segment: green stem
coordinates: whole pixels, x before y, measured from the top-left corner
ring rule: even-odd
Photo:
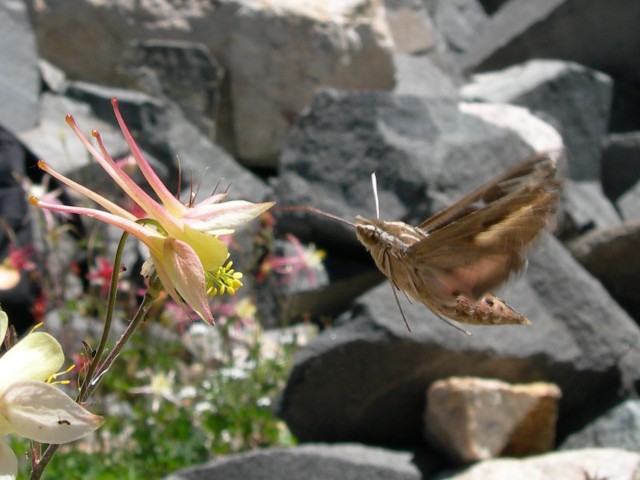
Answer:
[[[124,246],[129,234],[124,232],[118,244],[114,261],[114,267],[112,273],[104,326],[101,339],[90,363],[77,397],[76,402],[80,404],[86,401],[89,395],[88,388],[92,381],[104,353],[109,336],[116,302],[118,278],[120,273],[120,267]]]
[[[125,232],[120,239],[116,253],[111,281],[104,328],[100,342],[92,359],[76,400],[78,404],[84,403],[95,390],[106,373],[113,364],[136,329],[146,317],[161,288],[159,282],[155,279],[150,279],[150,285],[146,292],[142,302],[133,318],[124,331],[103,363],[99,363],[105,351],[111,327],[117,294],[117,285],[124,245],[129,234]],[[58,449],[60,444],[50,444],[37,462],[32,462],[32,470],[29,480],[39,480],[48,464]]]

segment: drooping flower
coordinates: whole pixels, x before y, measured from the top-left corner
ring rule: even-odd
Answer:
[[[140,394],[146,394],[151,395],[152,401],[152,412],[157,413],[160,407],[160,403],[163,399],[176,405],[180,405],[180,401],[174,391],[175,375],[175,371],[171,370],[168,374],[163,372],[158,373],[154,373],[147,369],[144,373],[150,380],[148,385],[129,389],[129,393]]]
[[[5,263],[8,267],[23,271],[31,271],[36,269],[36,264],[31,259],[33,258],[35,251],[31,244],[21,248],[16,248],[13,244],[9,244],[9,252]]]
[[[227,262],[229,254],[227,248],[217,236],[233,233],[235,228],[251,220],[272,206],[274,202],[254,203],[239,200],[223,202],[227,193],[213,195],[196,204],[185,204],[173,196],[154,171],[135,142],[120,113],[115,97],[112,102],[116,118],[137,165],[161,202],[155,200],[136,184],[108,153],[97,131],[91,132],[98,145],[97,150],[80,130],[71,116],[67,114],[66,121],[91,154],[111,177],[134,202],[145,212],[146,218],[140,220],[133,214],[93,191],[71,180],[54,170],[44,162],[39,163],[39,167],[63,183],[96,202],[106,210],[52,204],[32,197],[31,204],[54,211],[73,213],[89,216],[121,228],[142,241],[149,249],[152,262],[159,279],[169,295],[179,303],[186,302],[205,321],[213,324],[213,317],[207,300],[209,296],[227,292],[233,294],[242,284],[240,280],[241,274],[233,271]]]
[[[98,428],[102,422],[102,417],[93,414],[74,402],[69,396],[47,381],[56,374],[65,361],[61,346],[55,338],[45,332],[32,332],[5,353],[0,359],[0,437],[14,434],[44,443],[66,443],[77,439]],[[16,478],[18,465],[16,456],[4,440],[0,440],[0,478]],[[0,311],[0,338],[4,339],[8,326],[8,319],[5,312]]]
[[[283,276],[283,283],[294,281],[302,272],[306,272],[308,281],[310,285],[316,285],[315,269],[321,271],[323,267],[322,263],[326,255],[326,251],[316,248],[315,244],[311,244],[305,248],[298,239],[298,238],[291,234],[286,234],[287,239],[293,247],[295,253],[291,255],[267,257],[261,265],[259,279],[264,279],[269,272],[274,271]]]

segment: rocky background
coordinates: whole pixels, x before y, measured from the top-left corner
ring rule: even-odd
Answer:
[[[232,180],[232,196],[257,201],[276,198],[280,205],[309,205],[348,218],[375,213],[369,174],[376,170],[382,218],[416,223],[532,152],[568,147],[559,227],[533,250],[527,273],[499,294],[533,321],[530,327],[473,328],[469,338],[443,323],[420,305],[402,304],[413,331],[407,331],[390,290],[347,226],[312,214],[277,213],[278,229],[327,250],[326,271],[315,284],[294,284],[287,316],[292,322],[303,316],[327,319],[333,325],[299,353],[277,411],[303,445],[293,449],[264,450],[226,458],[173,475],[171,479],[317,479],[636,478],[640,445],[640,326],[640,4],[622,0],[482,0],[306,0],[116,1],[6,0],[0,4],[0,120],[3,148],[22,149],[22,162],[3,173],[2,216],[20,233],[27,213],[6,200],[21,195],[10,179],[15,171],[39,181],[33,165],[39,157],[73,178],[92,180],[92,167],[83,148],[64,131],[63,115],[72,112],[82,128],[99,128],[110,150],[126,154],[125,145],[114,126],[108,99],[117,94],[125,117],[144,148],[169,178],[176,176],[178,155],[184,172],[209,170],[202,187],[209,192],[221,178]],[[281,317],[267,290],[260,292],[266,324],[275,327]],[[3,295],[4,303],[31,298],[27,287]],[[499,455],[524,457],[520,460],[491,460]],[[469,469],[454,468],[475,461]]]

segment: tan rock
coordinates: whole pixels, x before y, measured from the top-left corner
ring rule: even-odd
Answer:
[[[311,101],[316,90],[325,87],[344,89],[392,89],[394,85],[393,46],[381,0],[267,0],[221,0],[206,2],[199,0],[166,0],[155,2],[84,0],[61,2],[57,0],[27,0],[35,28],[40,55],[75,78],[111,85],[122,85],[121,68],[122,53],[130,41],[156,39],[199,42],[205,45],[227,72],[229,87],[222,103],[231,112],[220,112],[220,118],[230,119],[231,139],[224,139],[221,143],[234,145],[236,154],[247,164],[258,166],[274,166],[292,122]],[[218,131],[230,131],[222,126]]]
[[[441,447],[453,458],[463,462],[470,462],[500,456],[522,456],[545,452],[553,447],[559,400],[562,394],[556,385],[542,382],[523,385],[513,385],[496,380],[466,377],[453,377],[432,383],[427,395],[426,428],[429,439]]]

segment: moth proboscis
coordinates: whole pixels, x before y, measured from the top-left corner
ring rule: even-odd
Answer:
[[[467,330],[449,321],[477,325],[497,325],[530,324],[529,320],[490,292],[507,281],[510,276],[523,270],[526,265],[526,250],[555,216],[561,184],[556,177],[558,156],[564,152],[551,152],[536,155],[514,166],[445,209],[415,227],[400,221],[387,221],[376,218],[371,219],[358,215],[355,223],[312,207],[294,207],[284,208],[310,211],[347,224],[354,228],[357,238],[370,253],[379,270],[388,278],[405,323],[410,328],[395,291],[400,289],[409,297],[425,305],[439,318],[460,331],[470,334]]]

